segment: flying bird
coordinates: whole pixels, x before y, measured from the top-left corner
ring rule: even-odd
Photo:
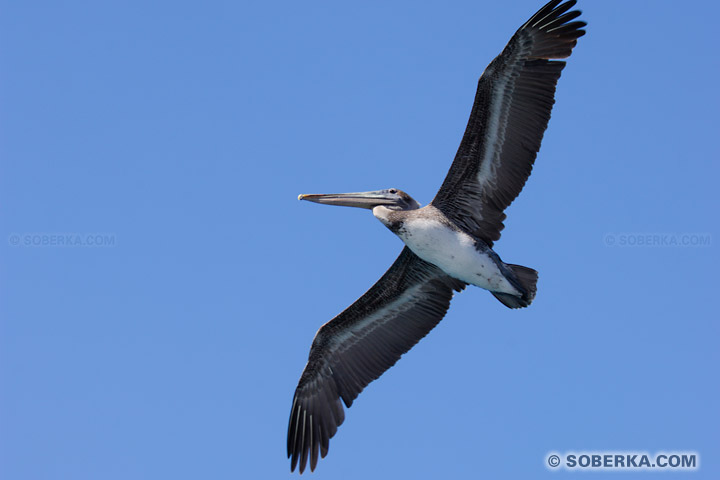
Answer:
[[[315,469],[319,457],[326,457],[330,440],[344,420],[343,401],[347,408],[365,387],[396,363],[398,359],[436,326],[446,313],[453,295],[471,284],[486,289],[508,308],[521,308],[530,305],[536,294],[537,272],[530,268],[503,262],[491,247],[499,238],[506,216],[503,212],[519,194],[529,176],[550,117],[557,82],[565,65],[562,59],[570,56],[587,23],[575,20],[582,12],[572,9],[576,1],[551,0],[518,29],[504,49],[487,67],[480,78],[470,117],[458,151],[443,184],[430,204],[423,207],[408,194],[395,188],[357,193],[300,195],[299,199],[317,203],[370,209],[375,216],[406,244],[399,257],[374,286],[349,307],[319,329],[312,343],[308,362],[301,376],[292,402],[287,441],[287,452],[293,472],[298,464],[302,474],[309,459],[311,471]]]

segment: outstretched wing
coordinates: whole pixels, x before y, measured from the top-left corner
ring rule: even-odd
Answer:
[[[490,63],[479,80],[476,96],[465,134],[450,170],[432,204],[453,220],[490,245],[499,238],[505,216],[504,211],[519,194],[530,174],[551,114],[556,86],[565,62],[550,59],[566,58],[570,56],[578,38],[584,34],[585,22],[572,21],[582,13],[576,10],[569,11],[577,1],[572,0],[559,5],[562,0],[552,0],[541,9],[516,32],[501,54]]]
[[[309,456],[311,471],[316,467],[319,453],[323,458],[327,453],[330,439],[344,420],[344,412],[340,398],[348,408],[363,389],[393,365],[406,352],[439,323],[446,313],[454,292],[462,290],[465,284],[448,276],[435,266],[422,260],[405,247],[392,266],[371,289],[343,312],[320,328],[313,341],[308,362],[301,376],[294,397],[289,421],[287,451],[293,471],[299,462],[301,474],[304,470]]]

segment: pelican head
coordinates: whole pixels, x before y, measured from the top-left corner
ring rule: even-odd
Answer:
[[[398,189],[392,188],[375,191],[335,194],[307,194],[299,195],[297,199],[323,204],[353,207],[363,208],[371,210],[378,206],[382,206],[390,210],[399,211],[419,209],[420,207],[419,203],[406,193]]]

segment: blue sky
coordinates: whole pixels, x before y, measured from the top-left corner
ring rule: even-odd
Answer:
[[[449,166],[467,121],[478,75],[542,1],[506,2],[22,2],[3,2],[0,26],[0,314],[0,476],[9,479],[187,479],[290,478],[284,440],[291,399],[315,331],[369,288],[400,252],[401,242],[366,211],[326,207],[297,201],[297,194],[403,188],[424,204],[431,200]],[[568,478],[581,473],[547,471],[543,459],[552,450],[691,450],[701,454],[701,470],[672,478],[719,478],[720,470],[717,301],[720,233],[718,215],[718,80],[717,2],[700,2],[688,7],[669,1],[580,1],[588,27],[560,81],[553,115],[530,182],[508,212],[506,228],[495,249],[505,260],[540,270],[539,294],[530,309],[510,312],[485,291],[471,287],[456,298],[444,322],[358,398],[312,478]],[[662,243],[685,240],[706,242],[703,246],[673,246]],[[41,245],[70,239],[79,246]]]

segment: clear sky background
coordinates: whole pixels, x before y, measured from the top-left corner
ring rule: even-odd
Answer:
[[[401,242],[367,212],[298,202],[297,194],[403,188],[422,203],[430,202],[450,165],[465,126],[480,73],[522,23],[544,3],[540,0],[472,2],[1,2],[0,36],[0,478],[16,480],[74,480],[291,478],[284,445],[291,399],[316,330],[370,287],[401,250]],[[530,309],[510,311],[481,289],[470,288],[455,298],[445,321],[357,399],[312,479],[571,478],[582,473],[547,471],[544,457],[551,450],[692,450],[701,455],[701,470],[662,478],[720,478],[720,433],[718,286],[720,231],[718,208],[720,77],[716,2],[581,0],[588,27],[559,82],[556,105],[531,180],[511,209],[497,251],[505,261],[533,267],[540,271],[539,294]],[[66,234],[99,237],[104,246],[41,246]],[[657,245],[674,239],[707,242],[702,246]]]

